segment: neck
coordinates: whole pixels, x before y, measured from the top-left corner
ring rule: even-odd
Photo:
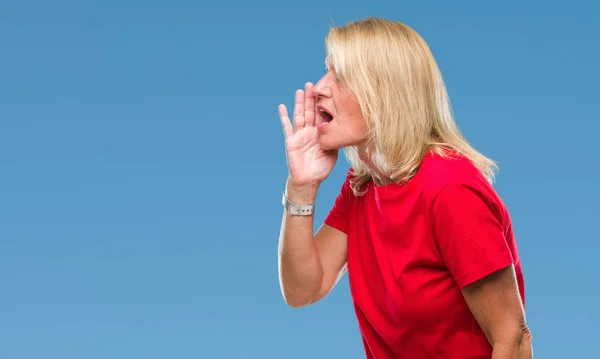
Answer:
[[[371,173],[371,176],[376,186],[383,186],[388,185],[393,183],[393,180],[387,176],[380,170],[375,166],[371,158],[367,153],[363,147],[358,150],[359,157],[366,165]]]

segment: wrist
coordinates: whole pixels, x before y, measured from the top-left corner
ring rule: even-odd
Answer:
[[[299,205],[307,205],[314,204],[319,187],[319,183],[309,184],[294,184],[292,181],[288,180],[286,185],[285,194],[288,200]]]

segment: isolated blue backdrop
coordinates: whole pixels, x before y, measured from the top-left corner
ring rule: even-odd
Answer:
[[[512,213],[525,271],[530,325],[534,333],[536,358],[590,358],[597,355],[600,292],[598,250],[599,150],[599,22],[600,7],[597,2],[475,2],[448,3],[428,2],[274,1],[205,3],[194,1],[2,1],[0,14],[0,359],[254,358],[364,358],[345,277],[331,295],[315,306],[299,309],[286,308],[279,291],[277,272],[277,240],[282,209],[280,200],[286,176],[283,140],[276,108],[280,102],[292,106],[294,91],[308,81],[317,81],[324,72],[324,38],[332,20],[337,24],[370,16],[383,16],[410,24],[428,41],[443,71],[461,130],[478,149],[500,162],[497,188]],[[348,165],[342,159],[320,192],[316,220],[321,221],[338,192]]]

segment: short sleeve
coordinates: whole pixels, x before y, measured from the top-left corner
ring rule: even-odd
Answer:
[[[460,289],[498,270],[513,264],[513,257],[506,237],[504,209],[503,205],[491,187],[476,183],[472,184],[452,183],[442,189],[435,198],[432,208],[433,212],[435,237],[444,262]]]
[[[347,234],[348,230],[348,219],[352,202],[353,193],[350,184],[351,173],[350,175],[350,171],[330,211],[326,217],[324,223]]]

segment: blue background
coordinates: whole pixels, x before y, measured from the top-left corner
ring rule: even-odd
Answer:
[[[135,358],[364,358],[345,276],[329,297],[309,308],[286,308],[277,283],[277,243],[282,210],[280,200],[287,172],[277,104],[292,106],[294,91],[308,81],[317,81],[324,72],[324,38],[333,18],[337,25],[373,15],[403,21],[417,30],[431,46],[445,77],[459,125],[474,146],[501,164],[496,186],[511,212],[525,270],[529,320],[534,336],[534,349],[538,358],[590,358],[596,356],[600,303],[598,253],[599,153],[598,149],[600,64],[598,2],[448,2],[256,1],[199,2],[195,1],[2,1],[0,4],[0,359]],[[320,191],[316,221],[321,222],[335,198],[348,167],[343,157]]]

